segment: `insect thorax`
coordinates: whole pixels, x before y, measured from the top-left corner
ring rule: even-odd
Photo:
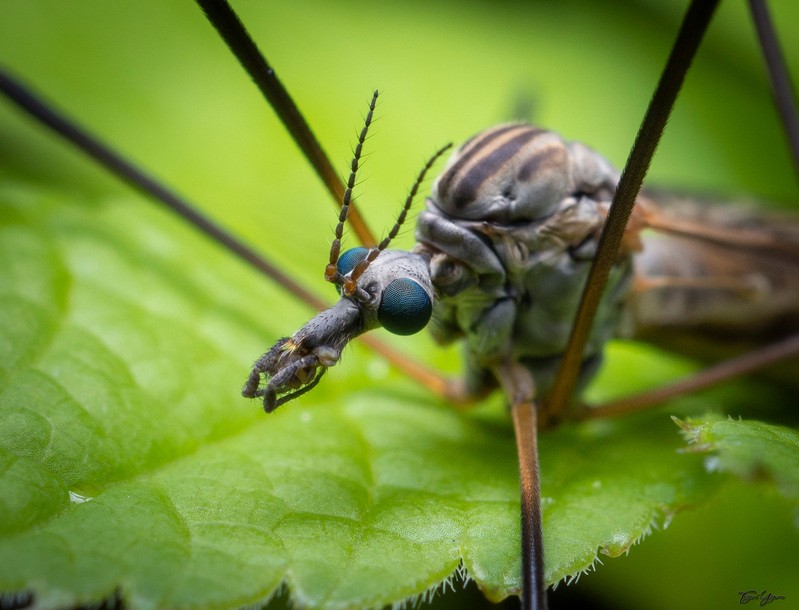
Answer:
[[[455,152],[436,182],[417,223],[417,250],[430,257],[431,277],[439,296],[430,327],[435,338],[444,344],[465,337],[472,390],[478,391],[491,365],[506,357],[518,359],[530,369],[541,393],[545,393],[565,347],[602,226],[618,179],[617,171],[603,157],[581,144],[567,142],[552,132],[526,125],[500,125],[475,135]],[[583,381],[596,369],[604,344],[616,331],[631,274],[630,253],[621,256],[612,272],[585,354]]]

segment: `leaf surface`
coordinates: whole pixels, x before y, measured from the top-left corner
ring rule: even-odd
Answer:
[[[236,394],[260,341],[253,335],[271,288],[255,288],[256,299],[234,299],[250,289],[251,273],[161,215],[136,203],[61,204],[37,190],[5,189],[4,196],[2,316],[3,380],[0,408],[4,494],[0,562],[7,567],[0,578],[4,590],[33,589],[44,608],[88,602],[118,590],[137,608],[238,606],[264,600],[285,580],[296,600],[309,607],[340,608],[382,604],[418,594],[451,575],[461,564],[491,597],[499,599],[519,589],[518,485],[512,429],[497,401],[476,418],[451,411],[398,382],[339,395],[335,375],[312,396],[268,416]],[[591,567],[598,551],[617,556],[677,509],[702,498],[709,486],[700,455],[676,453],[681,439],[660,413],[647,433],[629,422],[602,422],[562,428],[541,438],[547,573],[551,583]]]
[[[698,453],[709,454],[704,461],[709,471],[729,472],[747,481],[772,483],[784,496],[799,501],[799,434],[792,429],[756,421],[727,418],[717,415],[703,418],[690,418],[685,422],[675,419],[690,444],[689,449]]]

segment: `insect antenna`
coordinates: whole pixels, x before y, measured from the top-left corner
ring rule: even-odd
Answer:
[[[345,188],[338,174],[291,96],[278,78],[273,68],[259,49],[234,11],[226,0],[195,0],[205,15],[258,87],[292,137],[327,189],[337,206],[341,205]],[[349,220],[362,245],[371,246],[377,241],[356,208],[351,203],[349,209]]]
[[[422,169],[417,176],[409,192],[395,223],[389,233],[380,243],[377,247],[370,249],[368,255],[353,268],[350,278],[345,279],[344,292],[352,281],[352,290],[355,290],[355,284],[372,262],[376,259],[379,254],[387,248],[390,243],[397,235],[405,220],[420,186],[424,180],[425,176],[437,159],[452,147],[452,143],[448,143],[433,154],[426,162]]]
[[[22,82],[0,67],[0,92],[21,110],[71,144],[130,186],[179,215],[201,232],[216,241],[255,269],[281,286],[314,309],[323,310],[329,307],[327,303],[300,284],[278,266],[200,212],[197,206],[165,185],[59,110],[55,108]],[[447,380],[375,337],[364,335],[358,339],[390,362],[398,369],[439,395],[447,394],[449,386]]]
[[[650,102],[621,176],[588,276],[575,319],[570,338],[545,407],[549,415],[561,413],[570,399],[583,360],[583,354],[595,315],[611,269],[616,261],[617,255],[626,226],[647,171],[685,77],[717,5],[719,0],[693,0],[687,11],[663,72]]]
[[[201,9],[275,110],[279,117],[338,205],[343,202],[346,189],[300,111],[272,68],[226,0],[196,0]],[[361,338],[364,343],[385,357],[398,368],[439,395],[450,394],[450,385],[447,380],[374,338],[366,336]],[[376,243],[374,236],[354,206],[351,193],[348,199],[347,217],[361,243],[368,247]]]
[[[335,229],[335,236],[331,244],[329,260],[325,270],[325,280],[340,286],[346,285],[345,278],[339,271],[337,264],[339,260],[344,223],[347,219],[351,204],[352,194],[355,184],[364,145],[373,119],[379,92],[375,90],[369,105],[369,109],[364,120],[364,125],[361,130],[353,153],[347,185],[342,197],[338,222]],[[345,294],[351,295],[354,289],[354,282],[353,289],[348,292],[345,287]]]

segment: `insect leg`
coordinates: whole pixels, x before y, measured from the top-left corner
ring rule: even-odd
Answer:
[[[694,0],[687,11],[676,40],[633,145],[617,188],[591,267],[572,330],[571,336],[545,408],[549,414],[558,414],[564,409],[570,398],[582,363],[584,350],[596,312],[611,270],[615,262],[627,222],[657,146],[684,79],[717,5],[717,1]]]
[[[276,75],[275,71],[258,48],[236,14],[226,0],[196,0],[203,12],[263,94],[295,141],[333,198],[337,206],[340,206],[345,188],[339,176],[290,95]],[[359,239],[364,246],[371,247],[376,243],[374,236],[354,206],[350,204],[348,216],[349,221]]]
[[[583,406],[576,414],[576,419],[591,419],[624,415],[642,410],[678,396],[703,390],[736,377],[751,373],[786,359],[799,355],[799,333],[781,341],[732,359],[727,360],[705,369],[694,375],[656,389],[633,395],[592,407]]]
[[[761,0],[749,0],[750,11],[756,28],[771,81],[775,102],[783,124],[792,156],[797,177],[799,177],[799,118],[790,77],[765,2]]]
[[[163,184],[85,129],[46,102],[30,89],[8,73],[0,69],[0,91],[19,108],[78,148],[124,182],[175,212],[199,230],[254,267],[315,309],[326,309],[326,303],[299,284],[277,266],[200,212],[195,205]]]
[[[505,362],[496,368],[494,372],[509,402],[514,425],[519,464],[521,492],[522,568],[522,595],[521,606],[523,610],[547,609],[546,588],[544,577],[543,533],[541,509],[539,465],[537,439],[537,408],[534,401],[535,389],[534,381],[527,368],[516,362]]]
[[[721,362],[694,375],[656,389],[615,400],[595,407],[583,407],[576,413],[577,419],[589,419],[612,416],[617,416],[642,410],[682,394],[699,391],[733,378],[756,371],[799,354],[799,335],[794,335],[786,339],[735,358]],[[799,119],[789,75],[765,3],[761,0],[750,0],[749,4],[771,81],[775,102],[783,123],[796,170],[799,177]],[[764,235],[748,234],[744,231],[738,236],[732,231],[699,225],[683,227],[671,222],[661,225],[662,230],[679,231],[686,229],[689,235],[707,239],[717,239],[724,243],[735,243],[739,240],[741,246],[750,248],[759,246],[795,253],[790,241],[763,239]],[[658,227],[658,222],[651,222],[649,226]],[[714,229],[718,235],[713,234]]]

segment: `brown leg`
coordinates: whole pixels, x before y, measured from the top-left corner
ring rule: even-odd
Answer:
[[[758,370],[799,355],[799,333],[784,340],[715,365],[689,377],[656,389],[626,397],[593,407],[581,406],[574,417],[581,420],[619,416],[643,410],[675,397],[699,391],[720,383]]]
[[[495,368],[495,374],[509,401],[515,430],[519,463],[521,492],[522,566],[522,610],[540,610],[547,609],[546,586],[544,575],[543,533],[540,494],[540,483],[537,438],[537,409],[534,401],[535,389],[534,381],[526,368],[515,362],[506,362]]]

